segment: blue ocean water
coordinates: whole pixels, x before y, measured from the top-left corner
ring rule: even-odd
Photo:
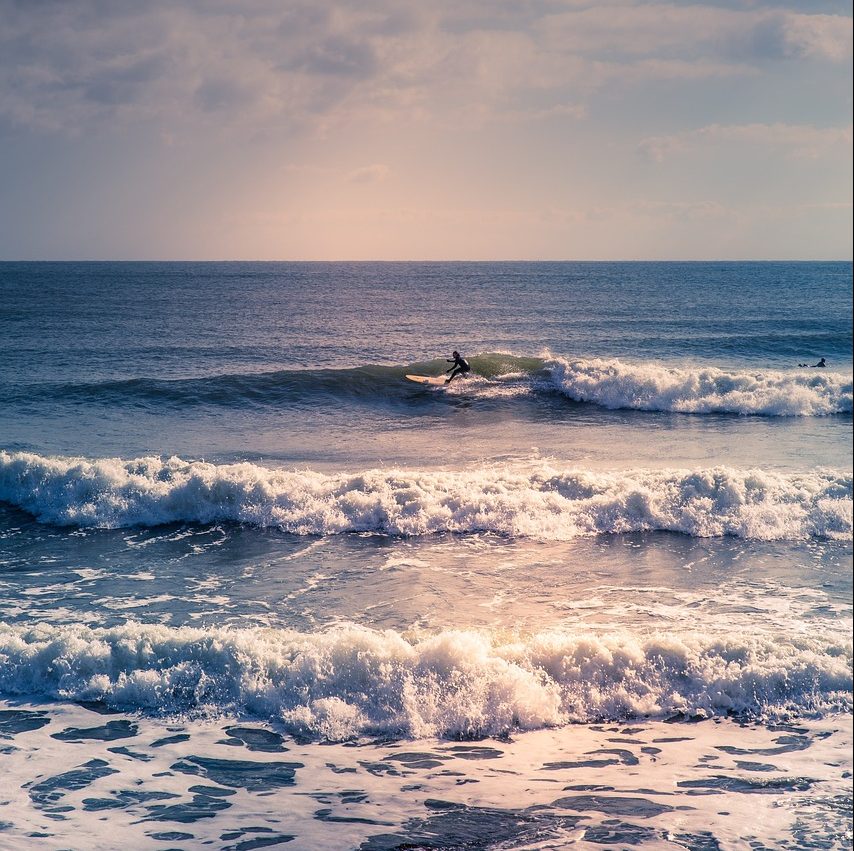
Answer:
[[[291,463],[438,463],[452,455],[491,458],[540,446],[571,454],[579,443],[592,454],[590,426],[607,429],[609,447],[629,441],[636,452],[652,441],[652,458],[663,456],[657,440],[663,428],[679,438],[700,428],[711,441],[719,431],[780,443],[795,455],[832,443],[814,463],[835,463],[849,426],[851,406],[851,296],[850,263],[504,263],[498,264],[6,263],[1,270],[0,381],[4,402],[0,419],[5,448],[99,457],[177,453],[220,460],[265,457]],[[490,383],[459,393],[427,393],[402,381],[405,371],[442,372],[452,348],[461,349]],[[767,419],[676,417],[668,413],[767,414]],[[823,357],[831,364],[823,373],[799,371],[796,364]]]
[[[555,847],[612,833],[615,842],[672,847],[672,811],[636,797],[638,788],[672,795],[661,742],[691,739],[699,751],[670,754],[670,769],[728,799],[701,808],[693,797],[681,847],[719,847],[744,834],[744,790],[769,794],[750,771],[766,771],[791,818],[763,839],[773,847],[804,847],[804,825],[821,823],[818,848],[844,842],[850,775],[846,727],[851,711],[852,400],[852,268],[845,263],[0,263],[0,699],[0,726],[21,792],[4,823],[12,847],[26,847],[27,830],[62,845],[101,806],[143,847],[207,842],[237,818],[271,816],[244,781],[232,751],[302,746],[300,768],[263,770],[328,804],[289,823],[292,847],[491,847],[530,847],[534,833]],[[444,786],[449,776],[486,789],[490,779],[466,763],[473,753],[507,767],[522,784],[487,812]],[[370,756],[347,767],[343,791],[322,756],[334,741],[368,749],[380,741],[408,758]],[[537,770],[603,795],[556,804],[529,793]],[[441,374],[454,348],[470,360],[474,373],[444,389],[408,383],[406,373]],[[598,761],[577,753],[558,762],[539,751],[605,735]],[[167,807],[132,794],[130,774],[151,762],[147,783],[176,801]],[[178,731],[182,752],[145,745],[139,731],[160,724]],[[805,762],[750,769],[748,754],[802,753]],[[72,733],[91,711],[121,713],[120,719]],[[692,773],[705,763],[744,752],[724,773]],[[600,774],[610,764],[639,774],[631,783]],[[65,766],[46,780],[31,775],[35,763]],[[135,825],[171,820],[192,828],[149,830]],[[228,741],[210,737],[217,719],[231,731]],[[212,781],[205,793],[176,783]],[[700,733],[684,719],[712,718]],[[390,792],[376,778],[401,778]],[[114,732],[128,747],[106,748]],[[605,829],[617,806],[622,824]]]

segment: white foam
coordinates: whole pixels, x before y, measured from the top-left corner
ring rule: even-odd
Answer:
[[[851,710],[851,639],[812,636],[604,635],[552,632],[509,639],[480,632],[449,630],[419,639],[347,624],[314,634],[272,629],[179,628],[130,622],[113,628],[89,628],[83,625],[26,627],[0,624],[0,690],[4,694],[101,701],[120,708],[153,712],[215,714],[237,712],[282,721],[289,730],[333,740],[382,733],[411,736],[474,736],[605,719],[667,716],[677,712],[706,716],[735,711],[768,718]]]
[[[795,372],[764,370],[729,371],[711,367],[695,367],[678,368],[653,362],[626,363],[616,359],[583,359],[571,361],[553,357],[545,363],[555,386],[573,400],[596,403],[607,408],[690,413],[726,413],[773,416],[819,416],[852,412],[852,376],[821,370],[802,370]]]
[[[153,526],[166,523],[231,521],[281,529],[298,534],[321,535],[355,531],[391,535],[420,535],[444,532],[465,533],[483,531],[561,541],[582,535],[650,530],[668,530],[701,537],[729,535],[754,539],[852,538],[852,475],[824,470],[796,474],[722,467],[696,470],[634,470],[613,473],[559,469],[542,460],[527,464],[488,465],[464,470],[371,469],[357,474],[330,475],[317,472],[275,470],[248,463],[219,465],[177,458],[105,459],[56,458],[0,451],[0,499],[26,510],[44,522],[97,527]]]

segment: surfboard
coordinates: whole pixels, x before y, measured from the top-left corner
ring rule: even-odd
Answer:
[[[427,376],[408,374],[404,377],[409,380],[423,385],[440,386],[444,386],[446,382],[445,378],[442,376]]]

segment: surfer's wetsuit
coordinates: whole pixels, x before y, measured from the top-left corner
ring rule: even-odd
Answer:
[[[454,364],[450,369],[445,371],[451,373],[448,379],[446,379],[446,383],[450,383],[457,375],[465,374],[471,371],[471,368],[468,362],[460,356],[459,352],[455,351],[453,353],[453,360],[447,359],[445,361]]]

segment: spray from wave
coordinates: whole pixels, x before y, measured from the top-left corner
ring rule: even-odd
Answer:
[[[398,536],[483,532],[548,540],[565,540],[584,535],[663,530],[704,537],[728,535],[760,540],[821,538],[850,539],[852,534],[852,475],[823,470],[800,474],[718,467],[695,470],[636,470],[609,472],[559,469],[546,462],[486,465],[466,470],[373,469],[353,474],[275,470],[249,463],[219,465],[176,458],[104,459],[58,458],[0,451],[0,499],[27,511],[42,521],[58,524],[109,528],[191,522],[231,521],[307,535],[359,532]]]
[[[102,701],[119,708],[168,713],[245,713],[280,722],[292,732],[333,740],[369,735],[476,737],[578,722],[680,713],[703,716],[734,712],[769,718],[805,713],[818,714],[851,708],[851,641],[801,637],[738,637],[635,635],[584,636],[557,631],[507,639],[478,632],[450,630],[419,639],[347,624],[316,634],[270,629],[177,628],[130,623],[107,629],[81,626],[0,626],[0,689],[5,694]]]

